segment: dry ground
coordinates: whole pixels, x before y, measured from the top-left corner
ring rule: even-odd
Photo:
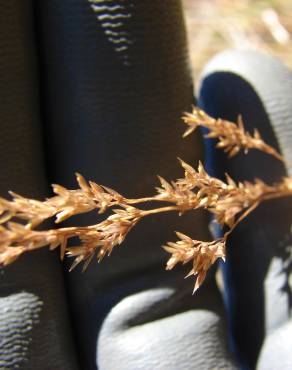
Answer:
[[[192,67],[195,75],[197,75],[206,61],[216,53],[227,48],[255,48],[269,52],[277,56],[292,68],[292,0],[272,0],[268,1],[252,0],[183,0],[189,41]]]

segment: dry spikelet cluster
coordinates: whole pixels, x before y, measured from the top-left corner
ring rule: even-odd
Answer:
[[[169,242],[163,248],[172,255],[167,264],[166,269],[169,270],[173,268],[178,262],[184,264],[192,260],[192,268],[186,277],[197,275],[193,292],[197,290],[204,280],[207,272],[211,265],[219,258],[225,259],[225,239],[220,239],[209,242],[204,242],[192,239],[182,233],[176,232],[176,233],[180,240],[176,242]]]
[[[212,241],[199,241],[177,232],[178,242],[167,242],[164,248],[171,255],[167,263],[166,269],[171,269],[178,263],[192,263],[192,267],[187,276],[196,276],[194,292],[201,285],[210,266],[219,258],[225,259],[225,246],[227,238],[236,226],[254,209],[264,200],[292,195],[292,178],[285,178],[277,184],[269,185],[258,179],[253,182],[236,183],[227,174],[225,182],[208,175],[200,162],[197,169],[180,160],[185,176],[170,183],[159,176],[160,184],[153,196],[135,199],[129,199],[110,188],[86,181],[80,174],[76,174],[79,189],[70,190],[58,185],[53,185],[54,196],[43,201],[28,199],[11,192],[12,200],[0,199],[0,263],[3,267],[14,261],[23,253],[47,246],[52,250],[59,247],[62,260],[65,254],[74,258],[71,270],[83,261],[84,270],[95,255],[99,261],[106,255],[110,255],[114,247],[122,243],[129,232],[142,218],[157,213],[175,211],[181,214],[189,210],[204,208],[214,215],[217,222],[221,225],[227,225],[229,229],[222,238]],[[242,120],[239,118],[238,124],[220,119],[215,120],[198,108],[193,108],[193,112],[186,114],[183,118],[188,127],[185,136],[191,133],[199,126],[203,126],[210,130],[206,137],[218,138],[218,147],[223,148],[232,156],[241,150],[258,149],[283,161],[282,156],[273,148],[264,142],[257,130],[252,136],[244,130]],[[101,214],[110,208],[112,209],[112,214],[100,223],[84,227],[66,227],[40,231],[35,228],[48,219],[54,217],[57,224],[75,215],[97,210]],[[135,205],[150,201],[169,203],[169,205],[148,210],[140,209]],[[77,237],[79,241],[77,246],[67,247],[68,240]]]
[[[242,148],[246,154],[247,154],[250,149],[257,149],[271,155],[280,160],[283,161],[283,157],[272,147],[264,142],[258,130],[255,128],[253,135],[245,131],[242,118],[239,115],[237,124],[220,118],[219,119],[215,119],[206,114],[204,111],[194,106],[192,113],[186,113],[183,118],[184,122],[189,126],[183,136],[186,137],[200,126],[208,129],[209,131],[206,137],[209,138],[217,138],[218,140],[216,147],[221,148],[231,157],[237,154]]]

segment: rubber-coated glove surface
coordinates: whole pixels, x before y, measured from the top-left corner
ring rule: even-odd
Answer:
[[[7,190],[13,190],[28,197],[43,198],[48,195],[49,188],[44,168],[44,153],[42,145],[42,134],[39,93],[37,51],[33,26],[33,5],[31,1],[0,1],[0,170],[0,190],[1,196],[7,197]],[[73,344],[71,326],[68,316],[68,308],[62,270],[58,255],[43,250],[25,256],[0,272],[0,369],[77,369],[75,348]]]
[[[21,67],[26,83],[22,88],[18,104],[27,110],[17,115],[13,109],[8,109],[6,122],[14,122],[15,126],[10,125],[10,149],[2,166],[8,169],[8,158],[14,159],[8,174],[16,173],[18,177],[11,177],[8,183],[2,181],[4,193],[9,187],[27,196],[47,194],[43,155],[47,158],[49,182],[57,182],[69,187],[75,186],[74,171],[81,172],[86,178],[112,187],[128,196],[140,196],[152,193],[156,172],[169,179],[180,176],[176,159],[177,155],[194,165],[202,158],[202,144],[198,135],[184,141],[180,138],[183,128],[180,118],[182,111],[189,110],[192,102],[192,86],[187,60],[186,43],[180,4],[176,1],[143,3],[129,1],[95,2],[95,10],[85,1],[73,1],[37,2],[37,44],[30,45],[31,55],[37,68],[32,68],[30,59],[22,59]],[[175,237],[173,230],[179,230],[197,239],[209,240],[206,217],[199,212],[179,218],[175,215],[156,216],[138,225],[121,247],[99,265],[93,263],[83,276],[78,269],[69,275],[66,271],[67,303],[57,256],[42,251],[45,261],[32,262],[33,256],[24,257],[4,272],[3,286],[10,285],[14,289],[3,292],[4,302],[12,293],[16,303],[4,307],[3,321],[12,359],[16,358],[22,368],[76,368],[76,356],[82,369],[171,369],[189,369],[236,368],[226,345],[226,330],[222,300],[215,283],[213,271],[195,297],[191,296],[191,281],[182,280],[185,269],[165,273],[163,267],[167,256],[158,246]],[[250,263],[248,273],[235,275],[229,272],[246,269],[246,256],[235,259],[231,254],[239,250],[236,246],[227,248],[231,256],[226,275],[228,289],[226,293],[235,345],[241,361],[253,368],[264,337],[262,309],[263,305],[260,295],[250,290],[250,284],[264,285],[265,271],[275,252],[260,253],[260,257],[269,262],[262,265]],[[22,330],[23,320],[9,322],[10,314],[21,302],[21,291],[33,292],[32,286],[37,283],[40,288],[29,309],[29,321],[33,316],[33,328]],[[4,4],[10,13],[18,8],[17,21],[23,28],[16,37],[20,48],[24,43],[18,39],[28,33],[27,40],[33,40],[33,29],[29,27],[33,19],[32,4],[12,7]],[[214,85],[206,85],[208,71],[200,93],[200,102],[210,113],[229,115],[228,105],[234,106],[234,116],[238,115],[232,96],[224,95],[227,102],[222,111],[215,111],[216,99],[211,98]],[[22,141],[25,147],[20,147],[15,128],[23,127],[23,117],[27,117],[30,139]],[[255,117],[267,116],[266,107],[257,110],[257,99],[242,98],[250,103],[237,107],[256,111]],[[19,80],[16,72],[9,74],[3,73],[11,89],[10,105],[20,89],[11,83],[11,79]],[[250,311],[253,322],[259,325],[252,333],[252,325],[242,325],[241,321]],[[28,343],[25,354],[10,333],[21,332],[21,343]],[[220,159],[217,174],[226,170],[234,175],[233,167]],[[271,322],[285,323],[287,319],[286,315],[270,313]],[[254,176],[240,163],[234,167],[243,176]],[[20,153],[32,153],[19,170]],[[284,224],[280,222],[271,234],[277,240]],[[24,185],[24,173],[30,174],[35,163],[32,181]],[[83,224],[96,222],[96,215],[80,219]],[[243,240],[247,233],[239,229],[233,240]],[[258,220],[258,233],[262,234],[265,213]],[[28,271],[16,278],[24,263],[23,258],[27,261]],[[238,91],[238,98],[247,86],[243,77]],[[240,317],[237,308],[249,300],[248,304]],[[266,173],[276,177],[283,172],[281,168]],[[35,186],[38,190],[41,177],[44,185],[40,192],[30,193]],[[272,280],[269,292],[277,291],[277,280]],[[260,364],[265,364],[267,343],[262,352]],[[118,32],[116,43],[109,31],[116,27]],[[57,274],[49,264],[50,258],[57,267]],[[258,244],[249,242],[248,246],[252,252]],[[44,132],[46,146],[43,150],[41,132]],[[46,283],[52,281],[51,290],[45,290]],[[47,323],[52,323],[53,328],[48,335]],[[246,63],[245,74],[251,60],[242,58]],[[23,96],[29,96],[29,104],[24,104]],[[250,270],[254,277],[252,283],[248,282]],[[52,308],[44,320],[41,314]],[[10,270],[12,283],[6,283],[8,276]],[[19,21],[20,11],[26,21]],[[39,86],[41,99],[35,94]],[[67,319],[70,306],[71,320]],[[38,332],[40,340],[34,340]],[[225,81],[228,92],[229,81]]]
[[[175,0],[167,1],[137,2],[127,1],[96,2],[93,10],[85,1],[61,1],[39,2],[38,14],[43,66],[42,73],[44,90],[43,103],[46,120],[46,133],[51,181],[71,187],[75,185],[74,172],[78,171],[87,178],[114,188],[127,196],[144,196],[152,193],[157,173],[168,179],[179,177],[181,173],[176,157],[180,156],[190,163],[196,163],[203,156],[202,143],[198,135],[183,142],[181,138],[184,128],[180,118],[183,111],[189,110],[193,99],[192,82],[189,71],[184,27],[180,2]],[[175,215],[156,216],[140,224],[131,233],[124,244],[100,264],[92,263],[83,276],[78,269],[66,275],[72,317],[82,368],[94,369],[97,362],[100,370],[113,369],[205,369],[214,367],[229,368],[233,366],[227,351],[223,304],[212,276],[195,300],[191,295],[192,281],[184,281],[182,269],[167,274],[164,270],[166,255],[159,246],[166,241],[175,238],[174,230],[179,230],[203,240],[209,240],[206,216],[198,213],[180,218]],[[116,44],[108,33],[113,27],[120,35]],[[82,217],[82,223],[96,222],[96,217]]]
[[[292,205],[291,198],[270,201],[260,206],[234,230],[227,246],[227,261],[223,266],[225,281],[225,295],[234,349],[243,367],[253,369],[258,364],[258,369],[290,369],[292,365],[292,358],[288,343],[291,341],[291,244],[291,209]],[[213,116],[234,120],[241,114],[247,130],[251,132],[257,128],[266,142],[280,150],[287,163],[286,167],[278,161],[260,152],[252,151],[246,156],[242,154],[230,160],[208,142],[209,166],[213,168],[216,175],[222,178],[226,172],[236,180],[252,180],[259,178],[270,184],[281,180],[282,176],[291,175],[292,144],[292,76],[291,71],[275,58],[252,51],[227,51],[216,56],[206,67],[201,79],[199,105]]]
[[[91,4],[85,0],[59,1],[9,3],[1,1],[2,32],[0,45],[4,56],[0,79],[7,88],[1,90],[4,104],[1,110],[1,169],[1,194],[11,189],[27,196],[44,197],[49,193],[47,182],[57,182],[69,187],[75,187],[74,172],[79,171],[87,178],[115,188],[126,195],[140,196],[152,193],[157,173],[169,179],[181,176],[176,156],[195,164],[202,158],[202,143],[198,135],[185,141],[180,139],[184,128],[180,119],[182,112],[189,109],[193,100],[192,81],[189,73],[184,26],[180,2],[173,0],[167,2],[97,1]],[[211,274],[195,300],[191,295],[192,281],[183,281],[184,269],[169,273],[163,271],[167,256],[159,246],[175,237],[173,230],[180,230],[203,240],[209,239],[206,216],[197,213],[180,219],[177,215],[156,216],[140,225],[129,235],[127,242],[99,265],[93,263],[83,276],[78,270],[68,275],[66,266],[66,292],[57,255],[44,251],[21,258],[18,262],[4,270],[2,277],[2,342],[0,356],[5,368],[40,369],[97,369],[129,369],[166,368],[181,369],[233,368],[233,363],[227,351],[223,303]],[[96,215],[80,218],[83,224],[96,222]]]

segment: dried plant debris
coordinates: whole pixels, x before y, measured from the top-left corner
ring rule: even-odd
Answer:
[[[245,154],[251,149],[256,149],[273,156],[279,160],[284,161],[283,157],[272,147],[265,143],[257,129],[251,134],[245,131],[243,121],[241,116],[238,116],[238,120],[237,124],[220,118],[216,119],[211,117],[198,107],[193,107],[192,113],[186,113],[183,117],[184,122],[189,126],[182,137],[186,137],[199,127],[205,127],[210,131],[206,135],[207,138],[217,138],[218,140],[216,147],[223,149],[231,157],[235,156],[241,149],[244,150]]]
[[[204,242],[192,239],[182,233],[176,232],[179,239],[177,242],[168,242],[166,246],[162,247],[171,255],[167,263],[166,269],[170,270],[178,263],[185,264],[192,261],[192,268],[186,277],[193,276],[197,276],[194,288],[193,293],[200,287],[206,276],[207,271],[216,260],[220,258],[225,261],[225,245],[226,241],[224,238],[208,242]]]
[[[24,253],[48,246],[51,251],[59,247],[61,260],[66,254],[74,259],[71,269],[82,263],[84,271],[95,255],[100,262],[105,255],[110,255],[114,248],[122,243],[132,228],[144,217],[159,213],[175,211],[180,215],[187,211],[202,208],[212,213],[219,224],[228,226],[228,230],[222,238],[212,241],[203,241],[195,240],[181,233],[176,233],[179,239],[177,242],[169,242],[163,247],[171,255],[165,269],[171,269],[178,263],[192,263],[192,267],[187,276],[196,276],[194,291],[196,291],[202,283],[210,266],[219,258],[224,260],[226,240],[235,227],[262,202],[269,199],[292,195],[292,178],[286,177],[276,184],[269,185],[258,179],[253,182],[236,182],[226,174],[226,182],[208,175],[201,162],[196,169],[179,159],[184,174],[182,178],[169,182],[159,176],[160,185],[154,195],[142,198],[132,199],[127,198],[110,188],[91,181],[87,182],[80,174],[75,174],[79,188],[73,190],[57,185],[52,185],[54,196],[43,201],[25,198],[10,191],[11,200],[0,198],[0,265],[5,266],[13,262]],[[252,136],[245,132],[242,123],[238,126],[231,122],[214,119],[195,107],[192,113],[183,118],[189,126],[187,135],[201,125],[210,129],[208,137],[217,137],[225,150],[234,156],[242,147],[246,152],[253,147],[278,158],[282,158],[275,150],[263,142],[258,133]],[[37,230],[38,226],[48,219],[53,218],[57,224],[73,216],[95,210],[101,214],[110,209],[112,213],[103,221],[94,225],[57,228],[46,230]],[[170,203],[165,206],[144,210],[137,208],[137,205],[145,202]],[[68,239],[80,240],[76,246],[68,246]]]

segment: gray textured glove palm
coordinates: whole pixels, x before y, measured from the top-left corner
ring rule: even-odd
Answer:
[[[0,94],[1,135],[0,139],[1,195],[12,189],[27,196],[42,197],[48,195],[48,182],[57,182],[72,187],[74,171],[79,171],[87,178],[116,188],[125,194],[138,196],[151,193],[157,172],[169,179],[177,176],[178,166],[175,158],[179,156],[192,163],[203,157],[202,144],[198,136],[182,141],[183,127],[179,117],[192,104],[192,85],[188,70],[185,35],[180,4],[175,0],[166,2],[96,1],[95,14],[87,1],[58,0],[39,2],[5,2],[0,0],[0,43],[1,49]],[[171,369],[175,370],[227,368],[238,368],[227,345],[227,333],[223,303],[214,280],[214,270],[195,296],[191,296],[191,281],[183,280],[184,269],[166,273],[163,268],[166,256],[159,246],[166,241],[173,239],[173,230],[179,230],[202,240],[209,238],[206,215],[196,213],[179,219],[174,215],[152,218],[132,231],[125,244],[99,265],[92,263],[85,275],[78,271],[68,274],[65,266],[65,282],[57,255],[43,251],[24,257],[1,272],[0,363],[4,369],[95,369],[97,362],[99,370]],[[225,267],[227,312],[233,337],[232,348],[242,366],[254,369],[261,349],[259,369],[277,368],[291,368],[292,356],[281,346],[278,354],[271,352],[270,347],[276,348],[279,342],[288,343],[291,327],[289,323],[290,293],[287,280],[289,263],[286,249],[290,233],[289,202],[276,202],[264,206],[240,227],[228,245],[229,261]],[[201,82],[199,103],[210,113],[232,119],[241,112],[248,125],[258,126],[265,139],[274,145],[276,138],[284,155],[291,161],[289,131],[292,89],[291,75],[280,63],[268,57],[249,52],[229,52],[214,59],[207,68]],[[261,154],[254,154],[228,162],[216,152],[216,159],[208,149],[209,164],[219,176],[225,171],[241,178],[260,176],[267,180],[276,179],[285,172],[277,163]],[[127,44],[116,45],[108,36],[111,25],[126,33]],[[84,217],[80,222],[90,223],[94,218]],[[102,15],[112,12],[108,22]],[[266,332],[267,339],[262,348]]]

